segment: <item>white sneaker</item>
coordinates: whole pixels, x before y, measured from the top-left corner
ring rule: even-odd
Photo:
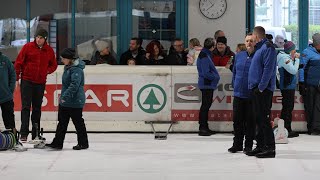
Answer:
[[[27,148],[23,147],[22,143],[18,142],[17,143],[14,147],[13,150],[15,150],[17,152],[22,152],[27,151]]]

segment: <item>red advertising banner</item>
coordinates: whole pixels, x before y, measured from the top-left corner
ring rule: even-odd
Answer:
[[[86,98],[86,103],[84,107],[84,111],[95,112],[132,112],[132,85],[91,85],[89,84],[84,86]],[[59,104],[59,99],[61,92],[61,85],[48,84],[46,87],[45,93],[43,99],[42,107],[42,111],[56,111]],[[21,111],[21,104],[20,87],[17,87],[15,93],[14,92],[15,111]]]

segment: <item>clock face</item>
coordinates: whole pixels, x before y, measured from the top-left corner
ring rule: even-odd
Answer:
[[[227,8],[227,4],[226,0],[200,0],[199,3],[199,7],[202,14],[206,17],[210,19],[216,19],[222,16],[225,12]]]

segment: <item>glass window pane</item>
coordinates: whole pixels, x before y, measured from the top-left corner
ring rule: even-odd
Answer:
[[[76,17],[75,24],[76,22],[75,31],[75,38],[76,44],[78,51],[80,57],[86,60],[91,60],[92,55],[97,49],[94,43],[96,40],[101,39],[112,43],[110,46],[112,55],[116,58],[117,42],[117,21],[116,0],[77,0],[77,8]]]
[[[133,22],[132,24],[133,28],[133,36],[142,38],[143,42],[142,46],[145,48],[148,43],[153,39],[160,40],[160,41],[164,48],[164,50],[168,50],[170,48],[171,42],[175,37],[176,32],[175,21],[176,13],[175,15],[176,9],[176,0],[161,0],[157,1],[143,0],[133,0],[133,12],[132,10]]]
[[[309,37],[309,43],[312,43],[312,35],[320,32],[320,0],[309,0]]]
[[[72,29],[71,28],[71,6],[72,0],[45,0],[45,4],[43,0],[31,0],[31,7],[32,11],[31,11],[30,32],[30,41],[34,41],[34,35],[37,29],[42,28],[47,30],[49,34],[48,41],[49,45],[53,48],[56,53],[56,57],[59,58],[59,52],[63,50],[64,48],[71,47],[71,38],[72,40],[71,33]]]
[[[282,40],[276,41],[276,36],[281,36],[288,40],[293,41],[296,45],[297,49],[299,44],[298,23],[298,0],[255,0],[255,25],[263,26],[266,30],[266,33],[273,35],[273,39],[276,45],[281,46]]]
[[[0,50],[2,53],[10,58],[10,60],[14,62],[23,45],[28,41],[26,40],[27,34],[27,23],[25,19],[26,17],[26,1],[17,2],[17,0],[11,0],[13,1],[8,1],[7,0],[6,5],[0,6],[1,15],[0,16]],[[19,3],[19,6],[16,6],[17,3]]]

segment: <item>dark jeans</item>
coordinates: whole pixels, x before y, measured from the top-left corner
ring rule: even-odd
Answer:
[[[15,129],[15,123],[14,108],[14,104],[13,100],[12,100],[5,102],[1,104],[0,103],[2,113],[2,117],[4,124],[5,128],[8,129]]]
[[[261,93],[253,93],[253,100],[255,116],[255,119],[257,126],[258,133],[256,138],[257,142],[257,147],[269,149],[275,149],[275,142],[273,130],[271,125],[270,116],[271,111],[272,103],[273,92],[269,90],[266,90]]]
[[[281,90],[282,98],[282,106],[281,115],[281,119],[283,119],[285,123],[285,128],[290,132],[292,131],[291,127],[292,119],[292,112],[294,108],[294,106],[295,90],[293,89],[291,90]]]
[[[21,93],[22,108],[21,113],[21,136],[27,136],[29,133],[29,128],[30,110],[32,105],[32,113],[31,117],[32,127],[32,139],[33,139],[37,136],[36,133],[36,128],[35,124],[39,125],[38,126],[38,133],[40,133],[40,127],[41,109],[42,101],[44,93],[45,88],[45,84],[36,84],[29,81],[23,80],[21,80],[21,87],[20,85]]]
[[[88,146],[88,140],[86,128],[82,114],[83,109],[81,108],[74,108],[59,106],[58,115],[58,123],[54,140],[53,140],[52,144],[63,147],[63,144],[67,130],[70,118],[71,118],[76,130],[77,134],[77,136],[78,144],[84,146]]]
[[[233,117],[234,137],[234,146],[243,146],[243,140],[245,136],[245,147],[252,148],[255,134],[255,127],[254,116],[252,112],[253,104],[253,103],[252,99],[244,98],[234,97],[233,106]]]
[[[316,131],[320,131],[320,87],[310,86],[308,86],[305,100],[305,107],[307,123],[308,130],[309,132]]]
[[[199,117],[199,125],[200,125],[199,129],[208,129],[208,113],[213,101],[213,94],[214,90],[212,89],[203,89],[201,90],[202,94],[202,103],[200,108]]]

